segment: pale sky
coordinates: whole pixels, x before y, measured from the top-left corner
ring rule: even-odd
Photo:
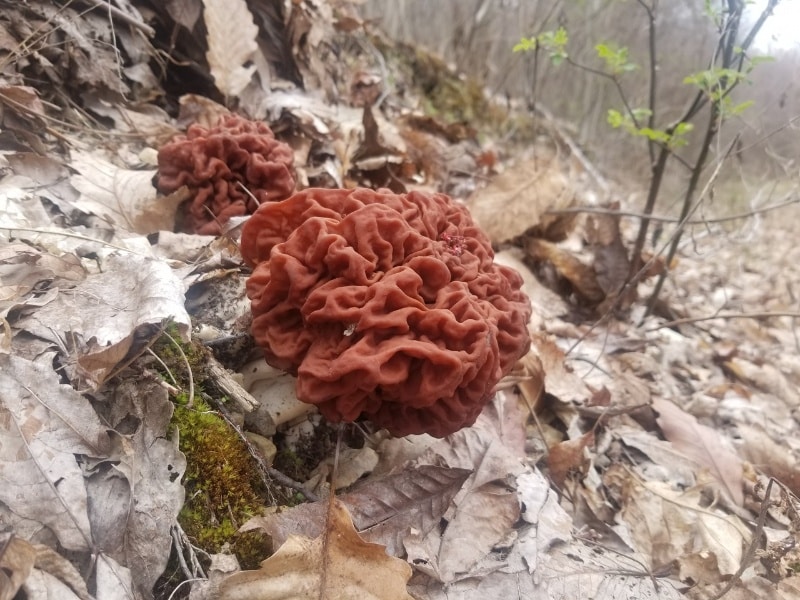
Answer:
[[[781,49],[800,48],[800,0],[781,0],[777,7],[762,29],[755,43],[758,48],[767,52],[771,49]],[[748,9],[754,20],[768,2],[765,0],[757,0]]]

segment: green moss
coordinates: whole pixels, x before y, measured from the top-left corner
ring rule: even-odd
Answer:
[[[252,546],[253,535],[246,536],[236,533],[244,522],[261,511],[267,495],[257,465],[237,433],[200,398],[196,398],[193,406],[177,405],[172,419],[180,434],[179,448],[188,458],[184,482],[188,498],[179,515],[179,522],[193,542],[208,552],[215,553],[227,549],[237,555],[241,563],[255,565],[268,555],[268,546],[263,542]]]
[[[208,377],[206,367],[210,353],[197,341],[183,342],[174,326],[170,325],[151,349],[160,361],[157,367],[162,377],[183,391],[176,399],[171,425],[179,434],[179,448],[186,455],[187,466],[183,482],[186,492],[186,501],[179,514],[178,521],[193,543],[208,553],[229,552],[235,554],[243,568],[257,568],[260,561],[267,557],[271,548],[265,535],[258,532],[241,534],[237,531],[250,517],[259,514],[274,494],[265,487],[258,465],[237,432],[206,400],[215,394],[213,383]],[[188,394],[190,380],[195,392],[190,404]]]
[[[155,355],[161,360],[169,371],[162,374],[169,383],[174,379],[178,386],[184,389],[188,389],[190,374],[196,388],[201,387],[207,378],[206,365],[211,353],[200,341],[194,340],[187,342],[182,341],[177,326],[171,322],[166,328],[164,334],[155,343],[152,349]]]

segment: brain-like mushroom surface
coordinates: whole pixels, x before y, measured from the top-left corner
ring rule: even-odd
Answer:
[[[183,232],[216,235],[230,218],[253,213],[260,203],[285,199],[293,193],[295,186],[292,149],[286,144],[277,140],[268,125],[232,115],[220,119],[216,126],[209,128],[196,124],[189,127],[185,135],[178,136],[160,148],[158,155],[158,171],[157,188],[163,193],[171,193],[185,185],[193,195],[178,216],[176,229]]]
[[[493,393],[494,386],[529,348],[527,325],[531,312],[518,272],[494,263],[490,242],[465,209],[443,194],[411,193],[400,195],[386,191],[307,189],[281,202],[262,205],[244,225],[241,252],[254,271],[246,283],[253,314],[252,331],[269,364],[297,374],[297,398],[316,405],[330,422],[353,421],[362,415],[397,436],[424,432],[440,438],[473,423]]]

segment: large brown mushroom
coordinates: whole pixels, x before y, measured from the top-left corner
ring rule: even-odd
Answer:
[[[268,125],[262,122],[250,121],[239,116],[230,115],[222,118],[216,126],[208,128],[195,124],[188,128],[186,135],[179,136],[159,149],[157,188],[163,193],[171,193],[185,185],[193,195],[178,214],[176,230],[189,233],[219,235],[222,226],[232,217],[252,214],[261,203],[284,199],[293,193],[295,186],[292,148],[277,140]]]
[[[476,226],[466,209],[443,194],[410,193],[399,195],[387,191],[307,189],[282,202],[263,204],[243,227],[241,253],[254,270],[246,285],[254,317],[252,331],[269,364],[297,374],[297,398],[316,405],[325,417],[335,423],[365,417],[397,436],[420,432],[442,437],[475,422],[497,383],[529,348],[528,322],[531,312],[529,301],[520,289],[522,281],[517,272],[493,263],[493,253],[487,236]]]

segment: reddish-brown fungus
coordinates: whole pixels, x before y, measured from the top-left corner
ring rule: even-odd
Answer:
[[[269,363],[297,374],[297,398],[316,405],[329,421],[352,421],[363,415],[398,436],[421,432],[441,437],[472,424],[492,395],[494,386],[529,348],[527,325],[531,310],[518,272],[495,264],[489,240],[475,224],[466,209],[444,195],[413,192],[401,196],[387,191],[308,189],[282,202],[262,205],[244,226],[241,244],[243,256],[254,269],[247,285],[254,318],[252,330]]]
[[[285,199],[294,191],[293,153],[290,147],[276,139],[271,129],[265,123],[250,121],[238,116],[231,115],[222,118],[216,126],[208,128],[195,124],[190,126],[186,134],[177,137],[158,151],[158,189],[163,193],[170,193],[185,185],[193,195],[184,205],[178,215],[176,231],[214,235],[220,234],[220,226],[232,217],[253,213],[260,203]]]

